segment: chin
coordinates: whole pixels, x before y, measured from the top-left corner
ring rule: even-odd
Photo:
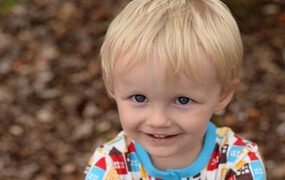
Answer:
[[[150,156],[153,156],[161,158],[166,158],[172,156],[176,153],[173,149],[172,151],[169,147],[154,147],[156,148],[151,147],[149,148],[145,148],[147,152],[148,152]]]

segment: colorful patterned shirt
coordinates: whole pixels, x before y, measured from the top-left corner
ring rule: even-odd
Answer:
[[[205,136],[203,147],[197,159],[189,166],[183,169],[167,169],[166,171],[162,171],[154,167],[148,154],[142,146],[136,142],[128,138],[122,130],[113,140],[96,149],[85,171],[85,180],[104,180],[108,179],[113,180],[194,180],[225,180],[265,180],[266,178],[265,169],[256,144],[244,139],[237,135],[229,128],[225,127],[221,128],[216,128],[210,121]]]

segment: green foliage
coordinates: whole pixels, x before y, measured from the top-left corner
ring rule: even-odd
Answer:
[[[108,18],[105,22],[106,26],[109,27],[114,18],[115,17],[112,17]]]
[[[257,1],[258,0],[222,0],[232,11],[243,12],[241,13],[247,14],[251,13],[254,6],[256,5]]]
[[[102,132],[99,134],[100,138],[101,138],[106,142],[110,141],[112,139],[107,131],[103,131],[105,132]]]
[[[17,3],[18,3],[19,0],[0,0],[0,15],[2,15],[8,12],[9,12],[10,9]]]

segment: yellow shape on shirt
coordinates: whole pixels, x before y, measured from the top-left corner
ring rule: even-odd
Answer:
[[[119,180],[119,176],[116,171],[114,167],[112,166],[110,170],[108,172],[105,178],[105,180]]]
[[[141,175],[142,178],[147,178],[147,174],[143,166],[142,165],[140,169]]]

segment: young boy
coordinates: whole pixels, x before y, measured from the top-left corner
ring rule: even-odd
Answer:
[[[216,128],[210,121],[212,114],[225,108],[230,101],[239,82],[239,73],[242,62],[242,44],[237,24],[226,6],[217,0],[132,0],[114,20],[109,28],[101,50],[103,77],[108,93],[116,101],[123,130],[115,139],[97,148],[85,172],[85,179],[89,180],[114,179],[145,179],[159,180],[198,179],[218,180],[225,179],[229,180],[240,179],[266,179],[264,167],[258,149],[257,145],[238,136],[228,128]]]

